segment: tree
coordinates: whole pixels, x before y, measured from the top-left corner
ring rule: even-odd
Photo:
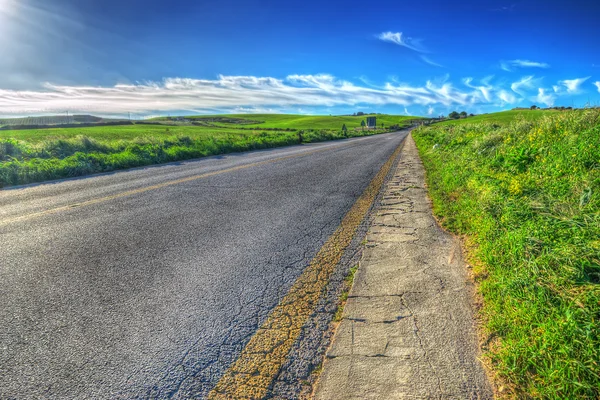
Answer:
[[[449,118],[453,119],[457,119],[461,116],[460,115],[458,112],[455,111],[451,112],[448,116]]]
[[[342,129],[342,131],[346,132],[347,130],[347,128],[345,124],[343,124]]]
[[[466,111],[462,111],[460,114],[461,119],[462,118],[466,118],[467,116],[467,115]]]
[[[363,129],[364,131],[364,128],[366,125],[365,121],[363,119],[361,122],[361,126]]]
[[[535,110],[539,108],[535,105],[533,105],[529,108],[532,110]]]

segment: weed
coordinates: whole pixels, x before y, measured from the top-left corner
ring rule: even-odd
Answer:
[[[345,277],[341,295],[340,296],[339,303],[333,318],[333,322],[340,322],[342,319],[343,311],[349,295],[350,290],[354,281],[354,276],[359,266],[358,264],[350,268],[348,275]]]

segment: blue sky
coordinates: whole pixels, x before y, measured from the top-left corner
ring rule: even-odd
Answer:
[[[527,106],[579,106],[600,104],[600,45],[598,41],[600,2],[590,1],[374,1],[357,4],[345,1],[249,1],[65,0],[0,0],[0,116],[45,114],[69,111],[109,115],[147,115],[231,112],[275,112],[341,114],[363,111],[418,115],[440,115],[455,110],[479,113]]]

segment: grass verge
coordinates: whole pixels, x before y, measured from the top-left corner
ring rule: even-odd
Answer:
[[[0,187],[87,175],[97,173],[228,153],[339,139],[382,133],[386,130],[349,130],[345,132],[338,130],[305,130],[297,131],[223,130],[211,131],[204,127],[174,127],[134,125],[122,127],[106,127],[51,129],[43,130],[44,140],[34,131],[5,131],[0,138]],[[77,132],[83,132],[87,135],[72,136]],[[186,134],[176,134],[180,131]]]
[[[435,213],[447,229],[467,237],[473,245],[471,254],[481,265],[477,277],[484,304],[481,311],[485,330],[491,342],[487,355],[494,370],[517,398],[546,399],[587,399],[600,398],[600,109],[551,113],[537,119],[517,118],[501,124],[487,122],[432,126],[417,129],[412,133],[427,171],[427,181]]]

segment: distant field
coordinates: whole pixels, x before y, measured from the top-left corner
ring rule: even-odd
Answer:
[[[38,129],[0,130],[0,187],[82,175],[219,154],[242,151],[376,134],[386,132],[393,126],[400,128],[408,125],[417,117],[378,115],[379,130],[360,130],[361,121],[366,120],[366,116],[351,117],[281,115],[253,115],[222,115],[191,117],[161,118],[131,125],[103,126],[46,127]],[[23,120],[23,124],[44,122],[48,124],[73,123],[57,117],[45,117],[35,120]],[[92,116],[82,116],[86,123],[94,123]],[[347,132],[341,130],[345,123]],[[96,119],[101,123],[107,120]],[[383,122],[385,129],[380,128]]]
[[[78,136],[85,136],[98,140],[128,140],[136,138],[154,137],[159,138],[172,135],[183,135],[195,138],[205,137],[207,135],[221,136],[225,135],[238,134],[246,135],[248,129],[260,132],[261,128],[272,130],[330,130],[341,131],[342,126],[346,124],[347,129],[361,128],[361,121],[366,120],[366,116],[311,116],[268,114],[247,114],[231,115],[198,116],[184,117],[191,120],[207,121],[207,125],[191,125],[180,122],[173,118],[169,122],[166,117],[153,119],[166,125],[154,125],[142,124],[115,126],[102,126],[13,130],[0,131],[0,138],[10,138],[34,143],[54,139],[66,139]],[[415,117],[384,115],[377,115],[377,122],[378,126],[390,127],[396,125],[403,127],[420,118]],[[57,117],[50,120],[53,124],[66,123]],[[237,123],[226,123],[221,120],[234,119]],[[252,123],[260,120],[262,123]]]
[[[365,120],[369,116],[376,116],[378,126],[384,125],[388,127],[392,125],[404,125],[413,120],[422,119],[418,117],[387,115],[382,114],[378,115],[373,114],[361,116],[313,116],[282,114],[231,114],[226,117],[251,121],[261,121],[261,123],[244,125],[245,127],[262,128],[278,128],[309,129],[332,129],[339,130],[345,124],[348,129],[361,127],[361,121]],[[218,116],[209,116],[196,116],[191,118],[199,120],[213,119]],[[236,124],[222,124],[233,126]]]
[[[69,124],[92,123],[114,121],[116,120],[97,117],[89,115],[57,115],[53,116],[28,117],[14,118],[0,118],[0,127],[5,126],[30,125],[56,125]]]
[[[505,123],[509,123],[518,118],[522,118],[528,120],[536,120],[545,116],[561,112],[556,110],[510,110],[494,113],[482,114],[462,119],[440,122],[438,125],[450,125],[465,124],[485,122]]]
[[[160,139],[172,136],[187,136],[191,138],[220,137],[235,134],[247,135],[248,132],[233,128],[219,129],[203,126],[181,126],[159,125],[141,125],[130,125],[64,128],[54,128],[23,130],[14,130],[0,131],[0,139],[9,138],[25,141],[32,144],[55,139],[67,139],[82,136],[102,141],[127,140],[132,140],[138,138],[153,138]]]

